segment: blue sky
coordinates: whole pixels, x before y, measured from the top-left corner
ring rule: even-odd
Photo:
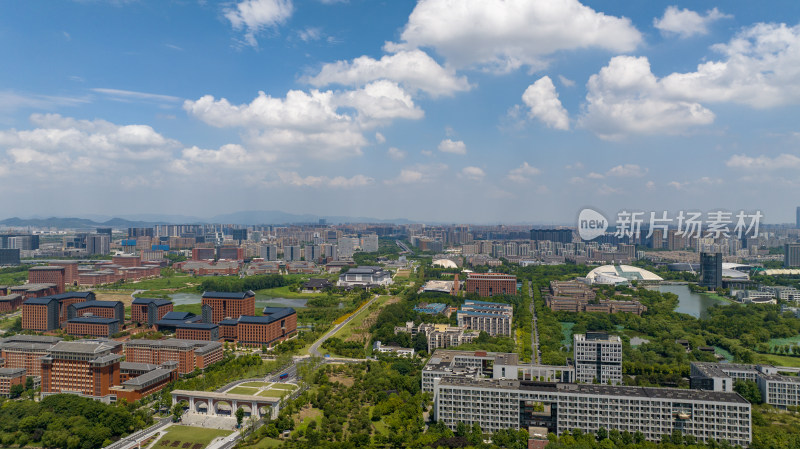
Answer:
[[[800,125],[800,5],[793,1],[773,1],[768,9],[754,2],[517,0],[336,1],[332,0],[159,1],[91,0],[51,2],[0,2],[0,175],[1,216],[164,213],[206,217],[241,210],[275,209],[290,212],[456,222],[571,223],[583,206],[602,210],[761,209],[767,222],[792,222],[800,191]]]

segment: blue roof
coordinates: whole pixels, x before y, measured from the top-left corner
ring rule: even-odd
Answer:
[[[273,308],[267,307],[264,311],[264,316],[248,316],[244,315],[239,317],[239,323],[256,324],[269,324],[292,315],[297,313],[293,308]]]
[[[46,305],[53,301],[58,301],[58,299],[52,296],[44,296],[46,297],[35,298],[31,298],[23,302],[25,303],[22,304],[31,305]]]
[[[484,310],[499,310],[497,309],[499,308],[490,306],[482,305],[466,305],[465,303],[465,306],[473,309]],[[501,305],[510,307],[514,307],[509,304],[499,304]]]
[[[95,294],[91,291],[86,291],[82,292],[67,292],[55,295],[51,295],[51,297],[59,300],[77,298],[87,298]]]
[[[255,296],[255,293],[252,291],[248,291],[244,292],[204,292],[201,298],[209,298],[232,299],[244,299],[248,297]]]
[[[218,323],[220,326],[225,325],[229,326],[233,326],[237,325],[238,321],[235,319],[226,319],[222,320]]]
[[[178,328],[191,329],[195,329],[208,330],[218,328],[218,324],[208,323],[182,323],[175,326]]]
[[[68,323],[81,323],[102,324],[109,324],[118,323],[120,320],[112,318],[94,317],[80,317],[67,320]]]
[[[195,317],[195,314],[188,312],[184,312],[170,311],[163,316],[161,320],[169,320],[184,321],[189,319]]]
[[[463,314],[475,316],[499,317],[509,316],[504,314],[496,313],[489,313],[470,311],[466,311],[460,310],[459,309],[458,314]]]
[[[155,298],[135,298],[131,303],[136,305],[154,303],[158,306],[166,305],[171,303],[170,300]]]
[[[75,308],[79,309],[91,307],[108,308],[113,308],[122,303],[118,301],[86,301],[84,302],[72,304]]]

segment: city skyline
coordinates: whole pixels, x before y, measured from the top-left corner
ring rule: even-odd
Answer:
[[[794,175],[800,166],[796,114],[800,100],[800,85],[795,74],[800,67],[800,6],[793,2],[773,2],[770,9],[746,2],[721,2],[461,1],[435,0],[389,2],[257,0],[228,2],[65,1],[42,8],[37,2],[9,2],[0,20],[0,35],[7,44],[0,52],[9,69],[0,73],[0,176],[3,180],[0,218],[165,215],[207,217],[247,210],[280,210],[288,213],[452,223],[530,223],[574,225],[579,211],[588,206],[612,215],[620,210],[761,210],[766,223],[793,223],[793,205],[785,200],[800,187]]]

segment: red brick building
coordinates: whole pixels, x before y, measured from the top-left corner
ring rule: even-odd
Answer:
[[[9,313],[14,311],[21,307],[24,301],[24,297],[20,294],[9,294],[11,295],[0,296],[0,313]]]
[[[72,319],[89,315],[97,317],[116,319],[120,324],[125,322],[125,307],[121,301],[85,301],[71,304],[67,307],[67,315],[68,319]]]
[[[24,368],[29,376],[40,376],[41,357],[45,356],[51,347],[58,343],[61,339],[56,337],[18,334],[4,339],[0,346],[0,356],[4,361],[3,367],[8,368]]]
[[[64,283],[68,285],[73,286],[77,285],[78,277],[78,265],[77,261],[71,260],[60,260],[49,264],[49,265],[54,266],[60,266],[64,268]]]
[[[204,292],[202,296],[202,305],[209,305],[212,310],[211,322],[216,324],[224,319],[229,318],[235,319],[243,315],[247,315],[251,316],[255,315],[255,294],[251,291],[239,292],[234,293],[226,292]]]
[[[115,318],[107,318],[91,316],[85,316],[67,320],[64,325],[64,330],[68,335],[79,336],[109,337],[120,332],[120,321]]]
[[[131,321],[144,324],[148,326],[153,326],[157,321],[162,319],[166,313],[173,311],[173,303],[167,299],[147,298],[136,298],[132,301],[131,308]]]
[[[117,402],[124,399],[129,403],[139,400],[144,397],[160,391],[171,382],[178,379],[177,365],[164,364],[137,376],[127,379],[121,380],[121,385],[110,388],[110,393],[116,395]]]
[[[119,255],[117,256],[112,256],[112,264],[119,265],[123,267],[137,267],[141,266],[141,257],[134,255]]]
[[[46,296],[51,296],[57,294],[57,288],[56,284],[48,283],[40,284],[42,283],[29,283],[19,286],[13,286],[7,289],[10,294],[21,294],[25,299],[45,297]]]
[[[32,298],[25,301],[22,306],[22,329],[44,332],[60,328],[59,309],[60,305],[58,300],[52,296],[38,298]]]
[[[218,248],[218,259],[223,260],[227,260],[240,261],[244,260],[244,248],[236,246],[222,246]]]
[[[29,269],[28,276],[28,282],[32,284],[40,283],[38,284],[48,283],[56,285],[56,293],[59,294],[64,292],[65,277],[65,268],[61,266],[34,266]]]
[[[11,387],[17,385],[25,385],[26,377],[26,373],[25,369],[19,368],[0,368],[0,396],[10,396]]]
[[[499,273],[469,273],[465,283],[465,289],[466,293],[476,293],[482,297],[489,297],[501,294],[515,295],[517,291],[516,288],[517,280],[517,276]]]
[[[270,347],[295,335],[297,326],[297,315],[295,310],[291,308],[274,308],[266,307],[263,312],[263,316],[241,316],[236,320],[223,320],[220,324],[220,338],[227,341],[233,341],[240,345],[259,347],[265,345]]]
[[[195,368],[204,369],[213,363],[221,361],[223,356],[223,349],[222,344],[218,342],[171,339],[154,341],[141,339],[142,340],[131,340],[125,343],[125,355],[127,361],[136,363],[161,364],[170,361],[178,362],[178,373],[182,375],[192,372]]]
[[[192,260],[196,261],[209,260],[214,260],[216,257],[216,252],[215,248],[192,248]]]
[[[176,338],[181,339],[192,340],[219,341],[219,325],[208,323],[184,323],[176,326]]]
[[[74,392],[97,398],[107,397],[111,392],[111,387],[120,384],[120,361],[122,356],[113,352],[114,347],[105,343],[81,342],[59,342],[49,350],[47,355],[41,359],[41,390],[43,395],[65,392]]]

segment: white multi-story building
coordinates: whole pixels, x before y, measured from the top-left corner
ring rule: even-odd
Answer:
[[[359,243],[359,239],[355,237],[339,237],[337,241],[338,250],[339,258],[346,259],[351,259]]]
[[[770,365],[732,364],[725,364],[693,362],[691,366],[690,379],[690,385],[692,389],[728,392],[734,391],[734,385],[737,380],[753,381],[757,384],[761,393],[763,402],[781,408],[800,406],[800,378],[796,375],[782,375],[781,372],[799,373],[800,369],[791,367],[777,367]]]
[[[727,440],[733,445],[749,446],[752,440],[751,417],[751,405],[737,393],[661,388],[534,382],[511,379],[475,379],[460,377],[446,376],[434,380],[434,419],[443,422],[453,430],[460,421],[469,425],[477,422],[485,433],[510,428],[546,427],[549,431],[560,435],[575,428],[592,434],[601,428],[633,433],[641,432],[648,441],[660,441],[662,436],[677,430],[702,442]]]
[[[487,332],[490,336],[505,335],[511,335],[511,327],[513,316],[513,306],[508,304],[488,302],[473,300],[467,300],[457,313],[457,318],[458,326],[467,328],[478,332],[483,331]]]
[[[314,245],[306,245],[304,248],[304,255],[305,261],[316,262],[322,257],[321,250],[320,246]]]
[[[300,245],[285,245],[284,248],[284,259],[286,262],[295,261],[300,261],[303,256]]]
[[[575,334],[573,344],[574,357],[577,381],[583,383],[618,384],[622,382],[622,345],[620,337],[598,332],[587,332],[587,334]]]
[[[349,287],[356,286],[360,286],[364,287],[378,285],[389,285],[393,283],[391,273],[376,266],[361,266],[363,267],[351,268],[345,273],[341,274],[338,279],[337,286]]]
[[[360,247],[362,251],[367,252],[378,252],[379,244],[378,234],[367,234],[360,237]]]

